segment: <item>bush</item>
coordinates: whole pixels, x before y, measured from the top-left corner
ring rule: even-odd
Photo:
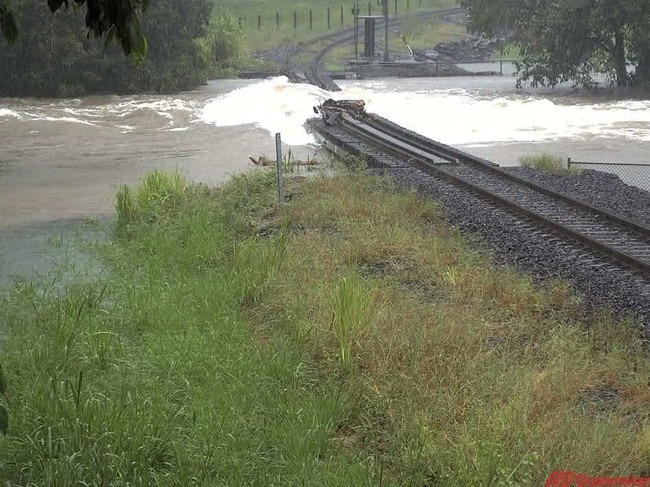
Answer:
[[[562,157],[547,153],[543,153],[536,155],[528,155],[520,157],[519,161],[521,166],[535,169],[546,172],[565,175],[575,173],[576,171],[569,168]]]

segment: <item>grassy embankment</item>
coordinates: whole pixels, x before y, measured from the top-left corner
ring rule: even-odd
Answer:
[[[558,281],[538,290],[529,278],[492,264],[487,254],[447,224],[435,203],[395,192],[388,182],[356,173],[305,178],[288,183],[291,200],[280,210],[275,203],[273,170],[238,177],[220,189],[186,185],[181,178],[155,173],[135,189],[119,191],[114,241],[97,247],[108,268],[96,281],[81,280],[61,294],[47,281],[18,283],[13,294],[0,304],[8,332],[1,361],[7,374],[11,432],[0,440],[0,481],[16,485],[128,484],[133,485],[443,485],[540,485],[551,470],[568,469],[596,474],[647,474],[650,464],[649,358],[629,323],[617,323],[605,314],[583,321],[576,298]]]
[[[251,53],[276,47],[297,45],[312,38],[335,31],[343,27],[354,27],[354,21],[351,2],[335,2],[331,0],[303,0],[289,4],[276,0],[264,2],[253,0],[215,0],[214,4],[217,9],[225,9],[232,12],[240,21],[245,34],[247,52]],[[431,48],[438,42],[451,40],[466,35],[465,28],[458,25],[433,22],[424,22],[414,17],[403,24],[402,32],[414,48]],[[397,0],[397,15],[458,6],[454,0]],[[354,53],[354,46],[350,44],[336,49],[329,55],[327,63],[329,69],[343,69],[346,62]],[[406,53],[407,49],[400,37],[392,34],[388,44],[391,52]],[[359,6],[361,15],[368,15],[368,2],[360,1]],[[373,15],[381,14],[381,7],[373,0],[371,6]],[[383,32],[377,31],[377,45],[383,46]],[[395,2],[391,0],[389,15],[395,15]],[[327,16],[328,6],[330,11],[330,30],[327,24]],[[312,29],[309,25],[309,10],[312,10]],[[249,67],[259,67],[260,63],[249,62]],[[294,29],[293,12],[296,12],[297,24]],[[279,28],[276,22],[276,14],[279,14]],[[343,23],[341,23],[341,5],[343,9]],[[261,23],[258,28],[258,15]]]

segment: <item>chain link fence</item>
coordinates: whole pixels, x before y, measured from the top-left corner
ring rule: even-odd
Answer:
[[[650,192],[650,163],[604,163],[580,161],[575,161],[568,157],[567,162],[567,168],[584,169],[588,169],[611,173],[617,175],[624,183],[635,186]]]

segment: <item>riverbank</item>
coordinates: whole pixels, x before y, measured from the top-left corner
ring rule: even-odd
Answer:
[[[388,180],[372,178],[358,171],[342,171],[339,176],[296,177],[287,182],[287,205],[277,208],[273,170],[259,169],[216,189],[158,175],[136,190],[121,191],[119,223],[107,244],[98,244],[95,256],[107,266],[96,279],[70,285],[65,293],[53,292],[48,282],[26,283],[0,305],[9,327],[2,363],[9,379],[10,434],[0,440],[0,479],[16,484],[69,485],[76,483],[260,484],[385,485],[540,485],[553,470],[573,470],[593,475],[643,475],[649,469],[647,355],[629,323],[616,323],[609,315],[583,316],[579,299],[560,281],[537,288],[529,278],[492,262],[489,253],[448,225],[437,204],[394,189]]]

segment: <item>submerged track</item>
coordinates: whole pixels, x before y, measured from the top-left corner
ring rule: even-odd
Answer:
[[[510,174],[491,162],[419,135],[381,117],[361,112],[320,107],[324,120],[314,120],[311,125],[326,147],[334,151],[364,155],[374,166],[396,168],[413,165],[420,169],[470,191],[494,205],[516,214],[525,221],[526,225],[532,224],[543,230],[541,238],[564,239],[570,242],[578,242],[589,251],[604,256],[606,260],[594,259],[593,266],[616,265],[630,267],[650,281],[650,228],[620,216],[598,208]]]

